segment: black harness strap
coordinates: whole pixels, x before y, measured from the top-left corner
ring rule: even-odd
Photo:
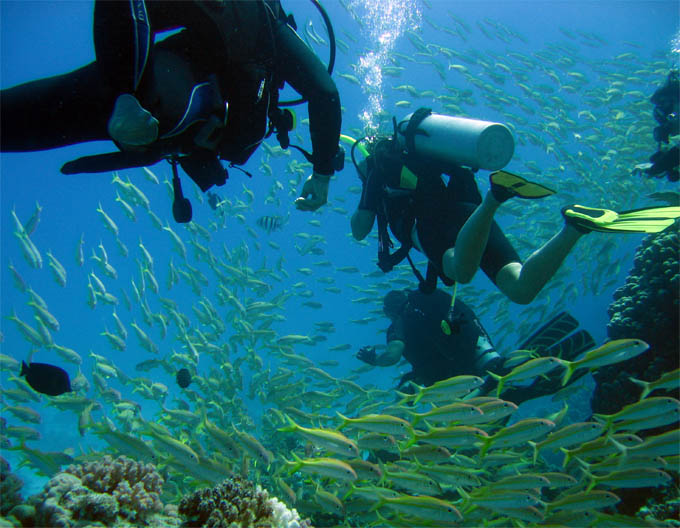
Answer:
[[[419,107],[412,115],[406,127],[404,134],[407,152],[410,154],[415,154],[415,134],[428,135],[425,131],[417,129],[421,122],[432,113],[431,108],[423,107]]]
[[[386,273],[390,271],[405,258],[407,257],[409,251],[412,246],[411,244],[403,244],[398,250],[391,254],[390,249],[394,246],[390,238],[387,227],[388,225],[384,201],[377,214],[378,228],[378,265],[382,271]]]

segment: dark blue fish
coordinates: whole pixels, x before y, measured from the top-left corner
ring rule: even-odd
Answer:
[[[71,392],[70,380],[67,372],[63,369],[53,365],[42,363],[31,363],[27,365],[23,360],[22,362],[20,376],[25,376],[28,383],[34,390],[40,393],[52,396],[56,396],[67,392]]]
[[[256,221],[257,225],[263,229],[268,233],[270,233],[273,231],[281,229],[284,223],[284,219],[280,216],[272,216],[266,215],[261,217]]]
[[[178,385],[182,388],[187,388],[190,384],[192,380],[191,374],[187,368],[181,368],[176,374],[176,380]]]

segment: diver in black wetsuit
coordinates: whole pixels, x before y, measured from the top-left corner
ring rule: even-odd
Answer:
[[[432,294],[425,294],[417,290],[394,290],[386,293],[382,310],[391,321],[387,334],[387,346],[384,352],[377,355],[374,346],[365,346],[357,353],[357,358],[371,365],[380,366],[395,365],[403,358],[411,364],[412,370],[400,378],[399,387],[409,381],[428,386],[440,380],[459,375],[471,375],[486,376],[486,370],[499,371],[502,360],[492,344],[489,336],[472,310],[458,298],[454,303],[455,327],[449,336],[440,331],[440,322],[446,315],[451,303],[451,295],[437,288]]]
[[[182,1],[142,0],[116,1],[95,0],[94,31],[96,61],[75,71],[2,90],[0,96],[1,150],[8,153],[55,148],[87,141],[113,139],[122,152],[77,160],[64,167],[63,172],[97,172],[152,164],[163,158],[174,158],[203,190],[225,183],[227,175],[219,159],[243,165],[266,135],[274,131],[285,134],[291,127],[291,115],[278,107],[278,91],[286,81],[308,102],[313,171],[295,205],[302,210],[315,210],[326,202],[330,177],[336,169],[341,117],[339,96],[335,85],[323,64],[298,36],[277,0],[256,0],[247,2],[198,0]],[[180,28],[179,33],[153,44],[155,33]]]
[[[443,333],[440,329],[440,323],[447,314],[453,297],[440,289],[428,294],[416,290],[392,290],[384,296],[383,311],[391,321],[386,337],[387,346],[384,352],[377,354],[375,346],[370,345],[362,347],[357,354],[358,359],[368,364],[381,367],[395,365],[403,358],[411,364],[412,370],[403,375],[398,383],[398,390],[408,393],[414,392],[410,382],[426,386],[458,375],[474,375],[487,379],[479,389],[483,395],[496,387],[497,383],[487,372],[505,376],[517,362],[509,366],[505,360],[496,350],[488,334],[470,307],[457,298],[454,303],[453,322],[450,334]],[[572,361],[583,352],[595,346],[594,340],[586,330],[578,328],[579,322],[566,312],[559,312],[515,347],[519,350],[531,350],[535,356],[552,356]],[[531,385],[506,386],[503,397],[517,404],[543,395],[554,394],[561,389],[561,374],[539,377]]]
[[[658,124],[653,131],[653,135],[658,144],[658,151],[650,157],[650,163],[638,165],[633,172],[640,172],[650,177],[662,178],[665,174],[669,181],[676,182],[680,179],[680,147],[677,141],[669,148],[664,148],[662,144],[668,145],[670,136],[677,136],[680,132],[680,71],[676,69],[670,71],[663,86],[659,87],[649,100],[655,105],[654,112],[654,117]]]

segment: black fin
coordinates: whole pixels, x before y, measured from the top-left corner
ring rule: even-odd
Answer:
[[[517,348],[522,349],[536,349],[542,352],[557,343],[568,335],[579,326],[578,321],[567,312],[564,311],[559,313],[537,330]]]
[[[555,344],[549,347],[546,351],[546,355],[554,356],[567,360],[572,361],[582,353],[595,347],[596,343],[590,334],[585,330],[581,329]]]

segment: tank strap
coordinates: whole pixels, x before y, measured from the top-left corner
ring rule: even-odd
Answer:
[[[427,136],[427,132],[417,129],[421,122],[427,117],[432,114],[431,108],[421,107],[414,112],[408,122],[404,135],[406,144],[407,152],[410,153],[415,153],[415,135],[419,134]]]
[[[392,270],[394,266],[401,262],[408,254],[411,247],[410,244],[403,244],[395,253],[390,253],[390,249],[394,246],[388,232],[388,226],[387,215],[384,202],[380,206],[377,213],[378,229],[378,265],[382,271],[386,273]]]
[[[134,77],[133,81],[134,89],[136,92],[146,67],[148,61],[151,44],[151,31],[146,6],[144,0],[130,0],[130,5],[133,23],[134,41],[134,46],[135,50],[134,57]]]

